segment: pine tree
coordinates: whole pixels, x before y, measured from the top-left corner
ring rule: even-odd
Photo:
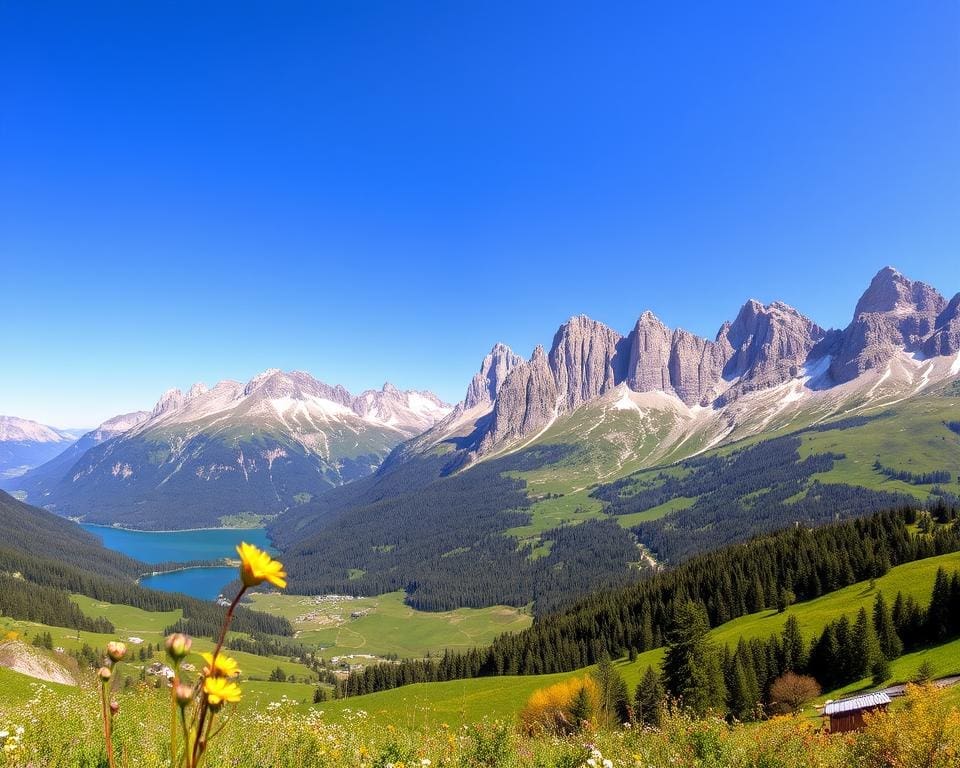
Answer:
[[[891,677],[892,672],[890,662],[885,656],[881,653],[873,663],[871,669],[873,685],[878,686]]]
[[[882,592],[878,592],[875,599],[873,613],[874,625],[882,654],[888,661],[899,657],[903,651],[903,644],[896,630],[891,612],[885,601]]]
[[[873,624],[865,608],[861,607],[853,627],[851,639],[851,657],[849,663],[849,671],[853,679],[860,679],[870,673],[874,665],[882,655],[880,645]]]
[[[729,682],[729,711],[731,716],[742,721],[754,719],[760,699],[760,693],[756,675],[751,660],[751,656],[742,638],[732,660],[732,667]]]
[[[951,623],[950,611],[951,597],[950,581],[945,570],[941,567],[937,571],[931,600],[927,615],[927,630],[928,638],[932,641],[942,641],[948,637]]]
[[[592,713],[592,705],[586,685],[581,685],[573,699],[570,706],[570,714],[575,727],[579,730],[582,725],[590,720]]]
[[[634,698],[635,716],[638,722],[658,728],[661,722],[665,693],[660,676],[651,666],[647,670],[636,689]]]
[[[841,681],[840,668],[840,653],[834,624],[830,623],[826,626],[818,639],[814,644],[808,662],[808,669],[817,680],[822,682],[825,688],[830,689]]]
[[[719,653],[706,637],[709,627],[705,610],[690,600],[676,604],[663,664],[665,686],[669,692],[681,702],[682,706],[698,716],[704,716],[710,709],[723,710],[725,706],[726,692]]]
[[[604,650],[600,655],[593,676],[597,684],[600,706],[600,716],[609,724],[618,724],[624,722],[627,716],[628,696],[628,689],[622,676],[613,664],[608,653]]]
[[[799,628],[799,622],[795,616],[790,616],[785,623],[782,634],[782,671],[799,671],[805,668],[807,663],[807,655],[804,640]]]

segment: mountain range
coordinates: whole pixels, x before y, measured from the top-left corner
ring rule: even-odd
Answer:
[[[276,514],[339,484],[371,474],[395,445],[425,430],[448,413],[450,408],[429,392],[401,391],[389,384],[354,396],[341,386],[330,386],[305,373],[270,369],[246,382],[222,381],[210,388],[198,383],[185,393],[175,388],[164,393],[150,412],[136,412],[109,420],[48,463],[3,484],[29,501],[65,515],[92,522],[115,523],[145,528],[180,528],[222,524],[229,515],[255,519]]]
[[[333,519],[388,495],[389,477],[405,465],[431,468],[409,482],[417,488],[481,464],[517,456],[511,477],[522,481],[536,519],[543,513],[556,524],[580,519],[575,510],[602,510],[590,489],[651,467],[664,466],[743,440],[770,437],[852,416],[874,416],[886,409],[908,407],[960,375],[960,294],[948,300],[933,288],[887,267],[878,272],[860,299],[846,329],[825,329],[785,303],[749,301],[710,339],[667,326],[650,312],[643,312],[626,335],[586,316],[574,316],[557,330],[548,349],[538,346],[528,360],[498,342],[484,359],[461,400],[452,409],[429,392],[402,392],[389,385],[353,396],[341,386],[329,386],[304,373],[269,370],[245,383],[230,381],[165,392],[151,411],[128,414],[106,423],[48,463],[1,484],[35,504],[84,520],[149,528],[180,528],[273,518],[272,530],[279,541],[324,531]],[[329,489],[360,480],[358,487],[320,501]],[[458,502],[468,508],[475,500],[465,497]]]
[[[541,611],[573,595],[629,577],[633,564],[667,563],[768,530],[798,523],[813,525],[902,505],[957,499],[956,477],[960,477],[960,296],[948,301],[932,288],[885,267],[872,279],[846,329],[825,329],[783,303],[746,302],[732,321],[723,324],[713,341],[668,328],[648,311],[625,336],[585,316],[574,317],[559,328],[548,350],[540,346],[525,360],[500,343],[486,356],[461,402],[432,428],[396,448],[375,474],[290,510],[271,523],[270,533],[284,550],[295,590],[366,593],[405,588],[412,605],[431,608],[534,602]]]
[[[30,469],[54,458],[68,446],[76,441],[77,435],[70,431],[57,429],[37,422],[12,416],[0,415],[0,479],[16,477]]]
[[[502,344],[495,345],[470,385],[463,401],[431,430],[399,449],[405,454],[428,451],[439,446],[456,451],[459,465],[512,450],[535,441],[583,406],[594,406],[608,412],[633,412],[635,421],[647,424],[619,437],[626,451],[641,446],[653,432],[657,443],[649,448],[652,458],[663,458],[685,443],[695,451],[785,422],[806,408],[819,409],[824,417],[852,409],[885,392],[916,393],[935,382],[960,373],[960,293],[949,302],[929,285],[910,280],[889,266],[876,275],[858,303],[851,323],[843,330],[826,330],[785,303],[746,302],[732,321],[724,322],[713,341],[681,329],[669,330],[652,312],[644,312],[627,336],[585,316],[573,317],[559,328],[548,351],[539,345],[527,361]],[[610,419],[621,432],[623,419]]]

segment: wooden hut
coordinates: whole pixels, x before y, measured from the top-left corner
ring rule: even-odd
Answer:
[[[824,716],[829,719],[829,732],[834,733],[841,733],[859,730],[864,727],[864,714],[872,712],[885,711],[892,700],[885,692],[867,694],[835,701],[828,702],[824,709]]]

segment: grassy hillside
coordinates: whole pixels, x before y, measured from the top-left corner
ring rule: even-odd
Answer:
[[[323,708],[329,716],[339,717],[360,708],[380,722],[407,722],[456,725],[485,717],[513,718],[534,690],[564,679],[584,674],[584,669],[574,672],[543,675],[483,678],[421,684],[326,703]],[[943,567],[949,570],[960,568],[960,552],[899,565],[874,582],[864,581],[807,602],[792,605],[784,612],[764,611],[736,619],[713,629],[709,635],[715,643],[735,646],[739,638],[766,637],[780,632],[788,617],[795,615],[807,640],[830,620],[846,614],[853,618],[862,606],[871,607],[877,591],[882,591],[891,601],[898,591],[925,601],[929,599],[937,569]],[[891,663],[891,677],[885,684],[910,680],[925,661],[930,663],[936,676],[960,674],[960,638],[942,645],[903,655]],[[617,666],[632,691],[648,667],[661,665],[664,650],[659,648],[638,655],[635,661],[619,660]],[[872,687],[871,680],[864,679],[823,695],[821,700]]]
[[[49,631],[55,647],[62,647],[69,652],[79,650],[85,645],[100,649],[113,640],[125,641],[136,652],[137,646],[129,642],[130,637],[140,637],[145,644],[162,645],[165,636],[163,630],[181,616],[179,611],[161,612],[151,612],[128,606],[100,602],[81,595],[75,595],[71,597],[86,615],[93,617],[100,616],[109,617],[117,630],[112,634],[81,632],[72,629],[0,617],[0,634],[13,630],[29,641],[37,634]],[[274,669],[279,665],[287,675],[314,680],[315,674],[304,665],[291,662],[286,657],[267,657],[241,652],[230,652],[239,659],[241,668],[247,676],[266,680]],[[212,651],[214,644],[209,640],[198,637],[194,639],[194,650],[198,653],[204,651]],[[231,633],[231,636],[243,636],[242,633]],[[163,660],[161,655],[154,660]]]
[[[495,636],[504,632],[522,630],[531,624],[532,618],[528,610],[506,606],[497,606],[481,609],[464,608],[442,612],[424,612],[415,610],[405,603],[403,592],[392,592],[381,596],[319,600],[313,597],[282,594],[253,594],[250,605],[258,610],[288,618],[294,626],[297,641],[320,649],[325,658],[349,654],[368,654],[383,657],[392,654],[403,657],[418,657],[447,648],[464,649],[488,644]]]

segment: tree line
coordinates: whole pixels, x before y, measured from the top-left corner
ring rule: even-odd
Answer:
[[[756,719],[788,702],[775,685],[786,673],[809,676],[820,686],[829,691],[870,677],[876,686],[890,678],[890,662],[903,653],[960,636],[960,570],[950,576],[942,567],[937,573],[929,604],[922,606],[899,591],[891,607],[882,592],[877,592],[871,610],[861,607],[852,621],[846,614],[830,621],[818,635],[805,639],[795,617],[788,618],[780,635],[739,641],[735,648],[717,647],[708,639],[709,624],[703,608],[692,601],[678,605],[668,635],[662,678],[656,679],[656,671],[647,671],[634,699],[638,702],[652,700],[651,685],[696,714],[718,711],[740,721]],[[655,707],[646,706],[647,717],[656,717]]]
[[[834,483],[820,483],[814,476],[830,470],[844,454],[822,453],[801,458],[801,436],[795,434],[772,439],[727,454],[695,457],[679,463],[680,473],[661,471],[651,477],[648,470],[593,489],[592,495],[604,502],[606,511],[616,516],[646,511],[671,499],[680,497],[696,499],[690,506],[632,528],[632,532],[662,562],[677,563],[691,556],[793,524],[818,525],[844,518],[859,517],[898,506],[915,503],[911,496]]]
[[[952,482],[952,476],[950,472],[945,470],[936,470],[928,472],[916,473],[905,470],[899,470],[882,465],[878,459],[873,463],[873,469],[879,473],[889,478],[899,480],[914,485],[923,485],[944,484]]]
[[[673,625],[677,606],[691,602],[702,610],[708,627],[717,626],[740,616],[771,608],[783,609],[794,601],[809,600],[857,582],[881,576],[894,566],[960,549],[960,535],[956,509],[942,505],[931,510],[938,524],[930,534],[912,534],[908,527],[917,521],[918,513],[911,506],[818,528],[795,527],[692,558],[672,569],[657,574],[629,586],[597,592],[566,609],[537,617],[529,629],[499,636],[487,647],[374,666],[353,673],[341,684],[341,695],[357,695],[413,683],[495,675],[540,674],[575,670],[596,663],[603,653],[618,655],[660,647],[668,641],[663,628]]]
[[[502,604],[522,607],[532,602],[537,612],[546,612],[593,590],[626,584],[637,578],[637,569],[630,566],[638,559],[633,536],[613,521],[601,520],[574,526],[562,526],[540,533],[541,556],[535,556],[532,545],[520,545],[508,530],[531,522],[530,501],[523,480],[505,474],[545,466],[569,457],[573,447],[558,445],[531,448],[510,456],[478,464],[460,473],[448,475],[450,456],[434,456],[387,463],[376,476],[331,491],[305,505],[290,510],[270,532],[283,550],[292,590],[308,594],[326,593],[369,595],[405,590],[407,603],[418,610],[437,611]]]
[[[183,618],[165,630],[186,632],[196,636],[216,637],[227,609],[214,603],[179,594],[160,592],[143,588],[133,582],[104,577],[57,560],[46,559],[0,547],[0,573],[19,574],[17,582],[45,588],[42,593],[22,585],[19,591],[21,598],[1,612],[13,618],[35,620],[29,617],[45,610],[52,620],[43,622],[72,628],[74,614],[63,601],[73,605],[67,594],[82,594],[101,602],[123,604],[153,612],[181,610]],[[293,636],[293,627],[287,619],[244,608],[238,606],[232,626],[236,632]],[[49,607],[44,608],[42,595],[49,598]],[[53,597],[54,593],[61,593],[62,600]]]

